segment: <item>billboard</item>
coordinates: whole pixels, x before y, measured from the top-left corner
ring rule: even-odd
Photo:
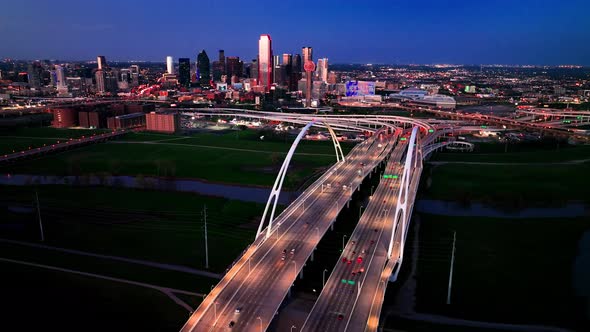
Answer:
[[[375,95],[375,82],[363,81],[346,81],[346,96],[349,97],[360,96]]]

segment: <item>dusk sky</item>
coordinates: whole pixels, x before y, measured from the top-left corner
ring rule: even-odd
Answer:
[[[84,60],[95,59],[97,55],[105,55],[108,60],[141,60],[164,61],[166,55],[195,58],[200,49],[205,49],[211,58],[215,58],[218,49],[224,49],[226,54],[238,56],[248,61],[256,57],[259,34],[271,34],[275,54],[300,53],[302,46],[313,46],[314,58],[327,57],[331,63],[397,63],[516,64],[573,64],[590,65],[590,2],[586,0],[511,0],[466,1],[424,0],[420,1],[400,0],[349,1],[337,0],[310,1],[202,0],[187,1],[169,0],[109,0],[91,1],[69,0],[19,0],[3,2],[0,13],[0,58]]]

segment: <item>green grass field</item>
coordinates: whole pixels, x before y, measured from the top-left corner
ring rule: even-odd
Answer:
[[[29,147],[34,148],[41,147],[45,144],[49,145],[72,138],[78,138],[85,135],[89,135],[106,132],[103,130],[77,129],[59,129],[47,127],[33,127],[31,128],[23,127],[0,130],[0,154],[6,154],[29,149]]]
[[[83,276],[2,262],[0,266],[3,281],[0,287],[3,302],[2,329],[6,331],[22,330],[71,331],[178,331],[188,318],[188,312],[161,292],[141,287]],[[200,299],[196,298],[190,301],[197,304]]]
[[[245,130],[243,131],[225,131],[220,133],[206,132],[187,135],[169,135],[165,134],[144,132],[138,133],[130,133],[121,139],[121,141],[164,141],[161,143],[166,143],[198,145],[233,148],[264,151],[269,152],[287,152],[291,146],[293,139],[289,138],[283,140],[276,137],[267,137],[263,140],[260,140],[260,136],[264,134],[255,130]],[[326,154],[331,156],[335,154],[331,141],[302,141],[297,148],[296,152],[303,153]],[[353,143],[341,142],[344,153],[347,153],[354,145]]]
[[[417,268],[417,289],[418,311],[452,315],[468,319],[523,324],[543,324],[572,327],[582,323],[583,306],[572,290],[572,270],[581,236],[590,228],[590,221],[584,218],[551,220],[474,218],[462,217],[449,217],[421,214],[418,263]],[[457,234],[456,252],[451,305],[446,305],[447,287],[450,263],[453,231]]]
[[[550,148],[546,147],[532,147],[526,148],[509,145],[508,152],[504,152],[504,145],[499,143],[495,144],[480,143],[476,143],[476,151],[472,153],[448,152],[440,152],[435,154],[432,159],[434,161],[455,161],[478,162],[524,163],[551,162],[562,162],[572,160],[583,160],[590,159],[590,146],[564,146],[557,149],[554,145]]]
[[[80,137],[84,135],[89,135],[98,133],[109,132],[105,129],[66,129],[47,127],[16,127],[14,128],[10,128],[0,131],[0,137],[5,136],[23,136],[28,137],[65,139],[63,138],[76,138]]]
[[[491,204],[516,207],[534,204],[557,204],[573,200],[578,200],[588,202],[590,198],[590,163],[574,165],[476,165],[454,164],[441,165],[425,168],[423,175],[426,184],[431,180],[430,186],[424,185],[419,189],[419,194],[429,198],[448,200],[455,200],[467,202],[475,200],[487,202]]]
[[[204,225],[201,214],[203,206],[207,206],[210,267],[213,271],[223,272],[226,268],[253,239],[264,207],[260,204],[209,197],[186,193],[164,192],[109,188],[53,186],[40,186],[38,191],[47,245],[173,264],[184,265],[196,268],[204,268]],[[38,223],[35,212],[15,213],[4,209],[0,214],[3,223],[14,225],[9,228],[0,228],[0,237],[34,242],[39,239]],[[13,205],[33,207],[33,187],[2,186],[2,201],[8,201]]]
[[[271,186],[274,181],[291,143],[287,142],[261,142],[254,131],[237,132],[238,140],[233,132],[224,135],[200,134],[190,137],[147,134],[130,134],[123,139],[134,143],[113,143],[97,144],[87,147],[45,157],[41,159],[24,161],[2,168],[5,172],[33,174],[78,175],[103,173],[117,175],[173,176],[183,178],[195,178],[218,182],[251,185]],[[293,158],[284,186],[291,189],[297,188],[314,174],[335,162],[334,149],[331,142],[310,142],[304,141]],[[155,144],[142,144],[137,141],[152,141],[161,139],[174,140]],[[351,145],[346,145],[345,150],[351,149]]]

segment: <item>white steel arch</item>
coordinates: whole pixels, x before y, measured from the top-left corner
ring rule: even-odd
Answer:
[[[415,149],[417,137],[418,127],[414,127],[408,144],[408,151],[407,151],[405,163],[401,178],[400,187],[397,200],[396,209],[394,215],[393,229],[387,255],[390,260],[392,253],[396,228],[396,226],[400,221],[401,218],[402,227],[397,229],[403,231],[402,236],[400,241],[405,241],[406,225],[406,221],[408,214],[408,201],[412,172],[417,161],[415,157]],[[403,243],[401,247],[403,248]],[[401,257],[401,250],[400,255]]]
[[[343,153],[342,149],[335,133],[331,126],[327,123],[329,122],[324,122],[330,134],[331,135],[335,150],[337,161],[338,162],[345,162],[345,157]]]
[[[269,220],[266,232],[266,238],[268,238],[271,234],[275,211],[276,211],[276,207],[280,193],[290,162],[299,143],[311,126],[315,125],[315,120],[311,120],[300,132],[293,143],[280,169],[268,199],[256,236],[258,237],[262,232],[267,215],[270,208],[270,213]],[[329,131],[335,148],[337,162],[344,162],[345,158],[336,135],[333,130],[326,121],[325,124]],[[271,202],[272,204],[272,210],[271,207]]]

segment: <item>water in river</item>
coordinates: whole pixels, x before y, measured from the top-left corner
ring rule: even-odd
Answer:
[[[207,195],[260,203],[266,203],[270,193],[270,188],[251,187],[234,185],[211,183],[196,180],[174,179],[170,179],[151,177],[115,176],[53,176],[18,174],[6,174],[0,177],[0,185],[17,185],[21,186],[30,185],[61,185],[84,186],[105,186],[126,188],[149,189],[169,191],[192,192]],[[288,204],[298,196],[296,192],[282,191],[279,200],[279,204]]]

